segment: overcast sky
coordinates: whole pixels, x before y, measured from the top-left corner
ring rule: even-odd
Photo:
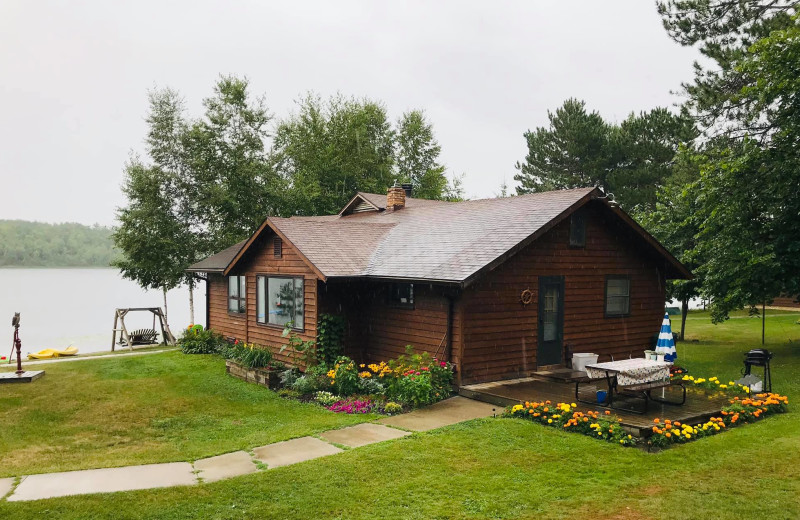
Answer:
[[[253,93],[264,94],[269,108],[278,118],[287,116],[302,93],[312,90],[326,97],[337,92],[384,101],[393,119],[408,109],[423,108],[432,122],[443,150],[442,159],[450,172],[465,173],[465,191],[470,198],[494,196],[504,179],[513,185],[514,164],[526,155],[523,131],[546,124],[548,112],[570,97],[582,98],[608,120],[619,121],[631,113],[674,104],[678,99],[669,92],[691,77],[696,50],[682,48],[667,38],[653,2],[642,0],[617,1],[425,2],[306,2],[168,1],[145,2],[2,0],[0,12],[0,217],[44,221],[113,224],[115,208],[125,203],[120,192],[123,165],[131,150],[142,150],[147,89],[167,85],[183,93],[192,116],[200,116],[202,98],[207,96],[220,73],[248,76]]]

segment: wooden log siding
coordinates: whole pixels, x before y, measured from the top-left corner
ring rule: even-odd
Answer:
[[[224,335],[234,337],[242,341],[271,347],[277,360],[291,362],[289,351],[279,352],[281,346],[287,344],[287,339],[282,337],[283,327],[258,323],[256,313],[256,276],[275,276],[302,277],[304,281],[304,329],[297,334],[304,340],[315,339],[317,324],[317,276],[300,257],[296,250],[291,244],[283,242],[281,258],[275,258],[273,247],[274,235],[266,233],[252,247],[248,256],[234,274],[247,276],[247,306],[246,319],[242,316],[227,312],[227,280],[219,275],[210,276],[209,289],[211,291],[209,320],[211,328]]]
[[[209,296],[208,303],[209,307],[208,312],[209,322],[208,326],[212,329],[226,337],[239,339],[241,341],[246,340],[246,316],[241,314],[229,313],[227,308],[228,302],[227,294],[228,288],[228,283],[226,278],[218,274],[210,274],[208,278],[208,286]],[[250,311],[252,303],[249,299],[246,302],[248,312]]]
[[[472,286],[464,290],[463,303],[461,383],[468,383],[524,376],[537,369],[536,354],[538,335],[538,276],[564,276],[564,345],[570,344],[572,351],[611,354],[616,358],[639,354],[647,347],[653,335],[658,332],[664,308],[665,280],[655,261],[642,252],[642,243],[601,209],[586,207],[586,248],[569,248],[569,220],[564,221]],[[605,317],[605,277],[610,274],[629,275],[631,282],[630,314],[626,317]],[[520,294],[526,288],[535,293],[532,303],[524,307],[520,301]]]
[[[449,302],[441,288],[430,284],[414,283],[414,309],[390,305],[388,301],[389,284],[376,282],[334,282],[321,289],[320,296],[322,312],[343,312],[348,323],[347,354],[361,362],[378,362],[393,359],[406,352],[405,345],[413,345],[415,352],[426,352],[443,357],[447,349],[446,339],[448,308]]]

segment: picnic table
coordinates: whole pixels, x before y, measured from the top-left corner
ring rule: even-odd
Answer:
[[[644,410],[631,407],[615,407],[635,413],[646,413],[649,400],[666,404],[683,405],[686,400],[686,390],[681,380],[670,381],[670,371],[671,363],[640,358],[634,358],[616,361],[597,363],[586,365],[586,370],[589,380],[605,380],[608,389],[606,399],[603,405],[614,409],[614,395],[619,393],[641,399],[644,405]],[[682,397],[680,402],[667,400],[665,396],[655,396],[650,392],[654,389],[665,388],[675,384],[682,388]],[[599,404],[595,401],[589,401],[581,399],[579,393],[580,384],[588,382],[586,380],[576,382],[576,399],[586,404]]]

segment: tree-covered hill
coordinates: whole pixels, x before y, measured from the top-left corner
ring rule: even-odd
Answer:
[[[90,226],[74,223],[51,224],[18,220],[0,220],[0,267],[108,267],[116,253],[110,237],[112,229],[99,226]]]

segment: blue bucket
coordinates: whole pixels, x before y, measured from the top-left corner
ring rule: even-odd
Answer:
[[[597,400],[598,404],[604,404],[606,400],[607,396],[607,391],[603,390],[598,390],[597,393]]]

